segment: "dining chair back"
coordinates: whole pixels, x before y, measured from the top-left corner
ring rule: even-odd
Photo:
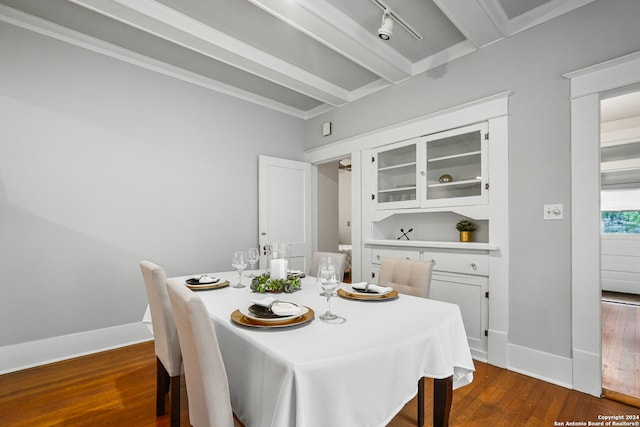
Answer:
[[[378,279],[378,284],[393,287],[397,292],[425,298],[429,298],[433,265],[432,260],[422,261],[405,259],[387,258],[382,258]]]
[[[320,262],[323,257],[327,257],[332,259],[334,264],[338,270],[338,273],[341,280],[344,278],[344,273],[346,262],[346,254],[342,253],[326,252],[315,252],[312,257],[311,264],[309,271],[309,276],[316,277],[318,273]]]
[[[156,392],[156,415],[161,417],[165,412],[165,395],[171,390],[171,410],[170,419],[172,427],[178,427],[180,423],[180,379],[182,372],[182,360],[178,336],[166,287],[166,275],[162,268],[152,262],[144,260],[140,264],[151,314],[157,367]]]
[[[214,327],[204,303],[196,294],[181,283],[168,283],[167,288],[173,312],[175,319],[183,357],[189,410],[189,421],[195,427],[234,427],[234,420],[231,405],[228,381],[225,368]]]

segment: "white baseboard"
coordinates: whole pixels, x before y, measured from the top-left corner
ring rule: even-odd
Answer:
[[[0,374],[3,374],[93,353],[151,340],[153,337],[146,325],[141,322],[137,322],[101,329],[88,331],[18,344],[0,347]]]
[[[508,369],[532,377],[567,388],[573,389],[572,366],[572,359],[512,344],[508,344]]]
[[[488,348],[489,350],[487,356],[488,363],[506,369],[508,365],[507,361],[508,351],[508,335],[507,333],[489,329],[488,334]]]
[[[602,393],[602,368],[601,355],[576,349],[574,347],[573,352],[573,389],[595,396],[600,397]]]

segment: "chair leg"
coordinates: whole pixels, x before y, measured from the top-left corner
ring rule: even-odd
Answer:
[[[417,426],[422,427],[424,424],[424,377],[421,377],[418,382],[417,405]]]
[[[180,389],[181,375],[176,376],[170,377],[171,404],[170,423],[171,427],[180,427]]]
[[[168,385],[169,377],[168,373],[158,357],[157,359],[157,374],[156,383],[157,387],[156,394],[156,416],[162,416],[165,412],[165,395],[168,390]]]

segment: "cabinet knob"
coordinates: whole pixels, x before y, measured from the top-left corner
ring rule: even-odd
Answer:
[[[420,174],[420,175],[424,177],[426,175],[425,171],[421,171]]]
[[[471,263],[470,265],[471,267],[474,271],[477,270],[477,264],[475,263]]]
[[[381,259],[381,257],[378,253],[378,255],[376,255],[376,259],[379,260]]]

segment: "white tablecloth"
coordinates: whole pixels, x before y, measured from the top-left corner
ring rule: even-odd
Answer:
[[[305,326],[281,329],[255,329],[239,326],[231,322],[230,314],[238,308],[251,306],[250,299],[268,296],[252,293],[248,287],[240,289],[227,288],[197,292],[207,307],[215,326],[229,379],[233,410],[246,427],[285,426],[311,427],[366,426],[385,426],[416,393],[418,379],[422,377],[445,378],[453,375],[453,389],[472,382],[474,367],[459,309],[456,305],[404,295],[395,300],[382,302],[365,302],[332,297],[332,311],[348,319],[343,325],[326,324],[317,318]],[[309,306],[319,316],[326,309],[326,299],[320,296],[314,278],[308,277],[303,280],[303,290],[290,294],[277,294],[279,299]],[[233,283],[237,282],[237,273],[215,273]],[[168,279],[183,283],[186,277]],[[244,278],[247,286],[251,279]]]

